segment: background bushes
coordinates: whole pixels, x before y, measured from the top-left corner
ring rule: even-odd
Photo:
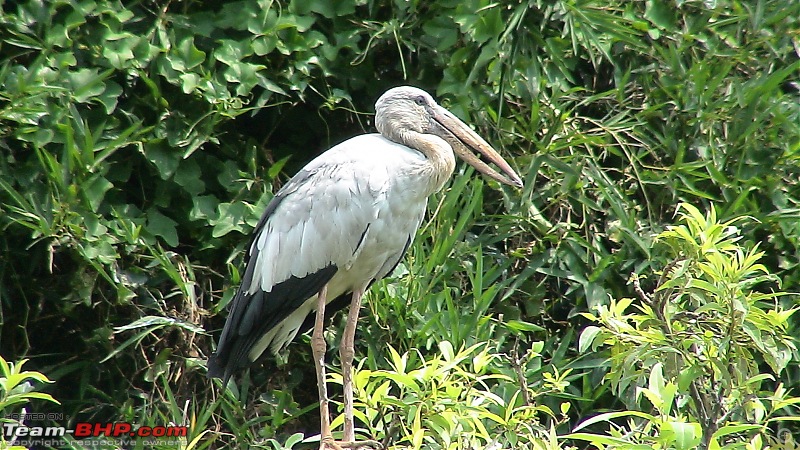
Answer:
[[[758,248],[763,275],[733,279],[745,296],[797,291],[800,187],[799,3],[772,1],[601,2],[373,1],[103,2],[75,1],[4,3],[0,20],[0,146],[0,247],[0,351],[6,360],[30,359],[25,368],[43,373],[54,383],[40,387],[60,402],[31,403],[30,409],[63,412],[65,421],[128,420],[143,424],[192,424],[185,447],[220,448],[235,441],[263,448],[305,446],[297,441],[318,431],[309,347],[300,339],[281,357],[259,366],[232,391],[221,393],[206,380],[203,366],[239,278],[243,246],[271,193],[308,160],[332,145],[371,128],[372,103],[387,87],[409,83],[428,90],[500,149],[526,179],[521,193],[480,179],[462,167],[447,190],[431,200],[432,216],[396,274],[371,290],[359,334],[363,431],[400,448],[541,448],[602,443],[613,446],[657,443],[665,447],[711,446],[706,422],[691,406],[691,383],[676,379],[687,358],[659,372],[631,358],[627,382],[620,386],[614,352],[637,352],[615,341],[598,313],[626,299],[642,305],[670,279],[700,279],[704,253],[687,256],[685,247],[662,247],[654,237],[678,222],[678,203],[694,205],[707,225],[686,228],[698,243],[705,229],[738,217],[735,241],[713,249],[728,256]],[[791,339],[797,319],[767,320],[775,339],[742,341],[734,331],[758,311],[792,311],[794,294],[762,298],[747,310],[733,308],[727,328],[716,328],[728,342],[692,341],[696,348],[741,344],[757,380],[732,380],[732,392],[758,399],[771,414],[754,415],[743,399],[728,399],[717,426],[749,425],[718,438],[722,446],[763,443],[797,427],[773,418],[797,414],[791,400],[784,406],[766,399],[798,386],[797,352]],[[680,323],[722,294],[705,293],[703,303],[671,300]],[[678,388],[676,409],[666,409],[640,389],[664,390],[671,382]],[[716,383],[726,370],[703,368],[694,381]],[[417,386],[391,374],[416,370]],[[690,341],[684,337],[661,344],[674,349]],[[582,422],[593,438],[571,434]],[[655,308],[650,321],[670,321]],[[674,288],[691,296],[689,285],[675,282]],[[634,421],[625,411],[648,412]]]

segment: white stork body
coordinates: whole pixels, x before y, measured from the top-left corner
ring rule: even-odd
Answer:
[[[425,92],[409,86],[388,90],[376,103],[376,127],[380,133],[357,136],[334,147],[312,161],[286,184],[269,203],[256,229],[246,254],[246,268],[215,352],[208,360],[208,376],[223,378],[223,386],[235,371],[247,367],[269,347],[276,352],[289,343],[304,326],[312,312],[316,311],[312,341],[321,408],[321,450],[360,446],[354,440],[352,400],[352,376],[353,344],[361,297],[371,283],[388,275],[398,263],[413,239],[424,215],[428,197],[442,188],[453,172],[457,155],[486,175],[508,185],[522,187],[520,178],[494,149],[465,124],[439,105]],[[333,442],[329,423],[324,361],[326,346],[322,332],[326,303],[352,299],[340,348],[345,402],[344,443]],[[471,152],[473,150],[499,167],[505,175],[500,174]]]
[[[333,264],[339,269],[328,282],[328,301],[358,290],[364,291],[372,282],[388,275],[398,263],[413,239],[425,213],[428,196],[440,190],[453,171],[455,160],[452,149],[447,156],[449,162],[442,177],[430,178],[427,159],[419,152],[391,141],[378,134],[356,136],[332,148],[308,164],[296,178],[302,178],[302,183],[289,182],[286,189],[290,190],[265,223],[251,246],[250,255],[258,252],[253,279],[247,290],[251,295],[260,289],[270,293],[273,286],[292,277],[301,278]],[[304,321],[317,307],[316,293],[260,339],[250,352],[249,358],[252,362],[269,347],[276,352],[293,340]]]

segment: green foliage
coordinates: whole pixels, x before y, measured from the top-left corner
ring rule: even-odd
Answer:
[[[53,382],[43,374],[35,371],[23,371],[22,367],[28,360],[22,360],[16,363],[9,363],[0,355],[0,370],[2,370],[2,376],[0,379],[0,391],[2,391],[0,398],[0,410],[3,414],[4,418],[12,411],[18,411],[19,406],[27,403],[33,399],[45,400],[50,402],[59,403],[51,395],[33,391],[33,385],[28,380],[33,380],[39,383],[49,383]]]
[[[273,190],[314,155],[349,136],[369,130],[372,103],[386,88],[399,84],[420,85],[472,125],[512,161],[527,183],[520,193],[462,171],[430,205],[432,213],[396,273],[371,288],[358,333],[360,432],[395,448],[566,448],[571,445],[672,447],[777,445],[799,430],[789,419],[800,378],[795,336],[800,237],[800,99],[798,47],[799,1],[543,1],[243,0],[228,2],[27,1],[0,5],[0,351],[11,360],[23,360],[54,382],[41,387],[62,403],[38,402],[37,409],[63,413],[66,420],[123,420],[147,425],[186,424],[192,429],[182,448],[312,449],[318,424],[313,371],[308,346],[300,342],[224,391],[206,380],[204,365],[240,276],[242,248]],[[675,205],[683,203],[682,224],[674,224]]]
[[[28,360],[21,360],[16,363],[9,363],[0,355],[0,423],[10,423],[20,425],[25,425],[24,414],[32,400],[43,400],[58,404],[59,402],[49,394],[34,391],[35,387],[31,381],[38,383],[53,383],[48,377],[38,371],[23,371],[22,367]],[[25,447],[15,446],[15,436],[10,440],[6,440],[7,436],[4,432],[0,438],[0,449],[17,449]]]
[[[782,384],[768,383],[779,379],[796,349],[788,330],[791,317],[798,307],[783,310],[776,301],[784,292],[763,291],[766,284],[778,282],[759,261],[764,254],[755,248],[748,249],[737,243],[741,237],[734,220],[720,223],[713,207],[705,217],[692,205],[682,204],[681,220],[684,224],[672,227],[659,234],[658,239],[668,261],[652,293],[643,291],[638,277],[634,276],[632,283],[640,298],[639,304],[629,297],[598,308],[598,314],[583,314],[598,325],[586,327],[580,336],[580,351],[595,350],[607,346],[611,365],[607,378],[629,411],[600,414],[578,425],[576,431],[601,422],[608,422],[613,439],[610,443],[604,435],[574,434],[569,437],[603,443],[612,448],[628,448],[633,444],[655,445],[659,448],[702,449],[741,448],[743,442],[758,449],[772,437],[768,425],[777,425],[796,416],[800,397],[791,397]],[[628,425],[616,424],[613,419],[629,417]]]
[[[535,449],[558,448],[554,438],[539,422],[537,414],[542,413],[555,418],[555,414],[548,407],[532,404],[525,378],[516,378],[506,373],[503,355],[491,352],[481,343],[456,351],[449,341],[439,343],[439,353],[427,359],[407,353],[401,355],[391,347],[387,349],[390,355],[390,370],[358,370],[355,379],[361,421],[368,426],[369,433],[383,437],[383,448],[434,449],[473,448],[514,448]],[[562,392],[569,383],[562,377],[548,377],[533,396],[546,395],[552,392]],[[513,393],[508,399],[497,393]],[[522,383],[525,394],[516,383]],[[332,425],[344,419],[340,416]]]

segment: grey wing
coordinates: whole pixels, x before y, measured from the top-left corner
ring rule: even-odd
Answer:
[[[337,271],[356,255],[365,231],[374,217],[374,195],[367,189],[360,189],[362,177],[352,171],[352,164],[312,164],[290,180],[269,203],[256,228],[248,249],[246,267],[241,284],[231,304],[229,315],[222,332],[217,349],[208,360],[208,376],[223,378],[224,385],[234,372],[248,366],[254,358],[250,354],[256,344],[273,328],[279,324],[330,281]]]

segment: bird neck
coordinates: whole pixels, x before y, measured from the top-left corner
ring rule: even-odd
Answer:
[[[428,195],[439,191],[453,174],[455,166],[455,156],[452,147],[443,139],[436,135],[411,132],[403,136],[403,145],[414,149],[423,154],[426,158],[426,163],[420,167],[420,175],[430,181],[428,186],[429,190]]]

